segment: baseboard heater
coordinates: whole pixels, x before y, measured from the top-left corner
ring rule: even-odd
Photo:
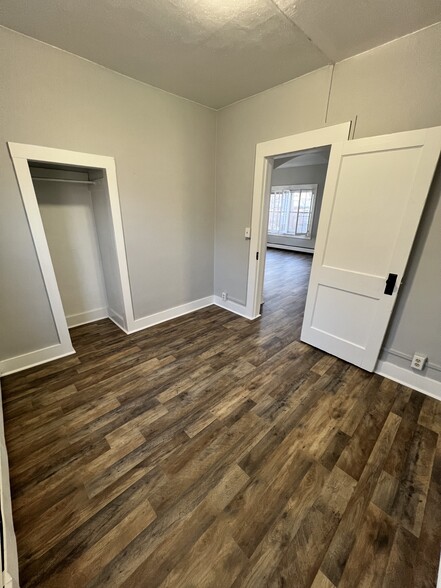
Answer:
[[[267,243],[267,248],[277,249],[305,253],[314,254],[314,248],[308,248],[304,247],[287,245],[272,243]]]

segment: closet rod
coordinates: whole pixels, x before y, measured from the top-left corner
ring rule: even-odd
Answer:
[[[32,177],[32,180],[39,181],[60,182],[67,183],[88,184],[95,184],[96,182],[97,181],[83,180],[68,179],[56,178],[36,177]]]

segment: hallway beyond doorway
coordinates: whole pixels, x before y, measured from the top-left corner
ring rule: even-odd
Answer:
[[[282,312],[291,315],[296,333],[296,339],[300,340],[300,334],[312,261],[312,254],[268,248],[266,255],[266,262],[264,284],[264,302],[262,313],[265,317],[274,312]]]

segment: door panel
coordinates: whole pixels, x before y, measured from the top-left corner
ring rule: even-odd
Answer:
[[[338,187],[338,197],[335,202],[324,260],[324,266],[339,267],[354,271],[359,269],[359,258],[363,257],[363,269],[365,273],[383,277],[389,268],[391,255],[390,244],[396,241],[405,211],[403,204],[409,199],[419,159],[419,153],[415,153],[415,147],[396,151],[355,154],[342,156]]]
[[[333,145],[330,158],[301,336],[302,340],[370,371],[374,369],[418,226],[439,156],[441,145],[441,127],[351,141]],[[397,281],[391,296],[384,293],[385,283],[389,273],[397,274]]]

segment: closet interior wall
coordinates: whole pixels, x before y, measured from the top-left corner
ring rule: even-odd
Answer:
[[[68,166],[60,166],[36,163],[30,163],[30,170],[48,245],[68,326],[72,327],[106,317],[112,314],[121,314],[120,301],[122,297],[121,290],[118,286],[119,280],[112,226],[108,201],[106,178],[103,170],[92,170]]]

